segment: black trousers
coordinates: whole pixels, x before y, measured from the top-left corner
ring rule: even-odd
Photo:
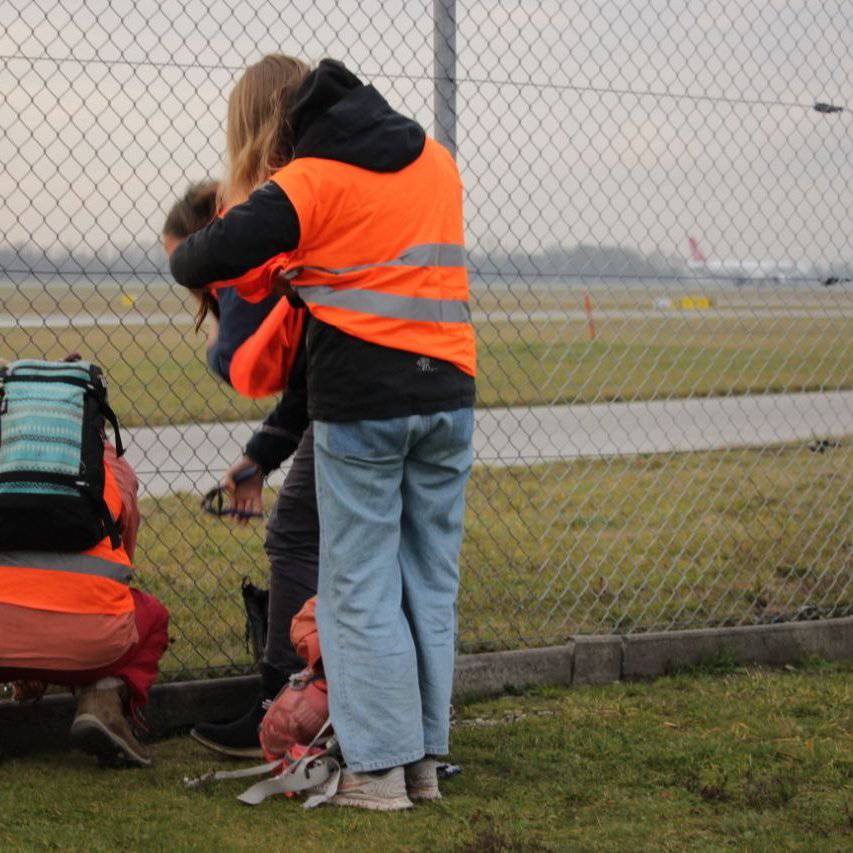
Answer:
[[[292,463],[268,523],[265,549],[271,563],[269,609],[269,623],[264,663],[282,675],[283,680],[304,668],[304,663],[296,654],[290,639],[291,620],[310,597],[316,594],[319,558],[319,522],[315,487],[313,425],[308,426],[292,459]]]

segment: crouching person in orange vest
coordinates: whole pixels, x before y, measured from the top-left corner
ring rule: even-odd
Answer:
[[[117,544],[108,536],[91,548],[81,552],[20,551],[0,549],[0,682],[14,682],[15,695],[20,701],[39,697],[48,683],[76,687],[79,706],[70,732],[75,746],[97,756],[101,764],[147,766],[151,764],[150,750],[135,735],[133,722],[147,701],[150,688],[158,674],[158,662],[167,648],[169,612],[155,597],[130,587],[133,575],[131,567],[139,522],[136,475],[124,458],[118,458],[114,446],[104,443],[104,500],[121,536]]]

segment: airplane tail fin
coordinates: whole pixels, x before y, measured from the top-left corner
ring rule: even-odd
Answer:
[[[691,260],[697,263],[706,263],[707,260],[699,246],[698,240],[692,236],[689,237],[689,241]]]

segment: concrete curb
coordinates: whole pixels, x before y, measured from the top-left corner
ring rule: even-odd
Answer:
[[[478,697],[519,690],[531,684],[549,684],[569,686],[572,682],[573,670],[572,644],[562,646],[458,656],[454,676],[454,699],[459,703]]]
[[[152,737],[160,738],[202,720],[234,718],[246,710],[248,696],[257,695],[260,685],[259,675],[244,676],[162,684],[153,686],[145,715]],[[67,747],[69,731],[76,707],[76,700],[69,694],[49,695],[35,705],[21,705],[11,702],[0,702],[0,760],[5,755],[18,754],[35,749]]]
[[[622,639],[617,635],[591,635],[587,636],[577,636],[574,641],[574,674],[573,683],[582,685],[612,683],[619,680],[621,676],[622,650]]]
[[[853,617],[817,621],[625,635],[579,635],[565,645],[542,648],[458,656],[454,680],[454,701],[465,701],[538,685],[606,684],[623,679],[651,678],[727,655],[737,662],[777,666],[814,658],[830,660],[853,659]],[[155,685],[146,714],[153,737],[161,737],[187,727],[200,720],[232,718],[246,709],[247,696],[259,689],[258,676],[235,677]],[[0,701],[0,755],[24,752],[36,748],[65,747],[75,705],[73,697],[56,694],[31,707]]]
[[[622,679],[646,678],[664,674],[680,667],[693,666],[721,655],[727,655],[739,663],[752,663],[778,666],[814,657],[830,660],[841,660],[853,657],[853,617],[829,620],[711,629],[701,629],[670,633],[662,632],[623,636]]]
[[[606,684],[625,679],[651,678],[668,674],[680,668],[695,666],[726,655],[738,663],[750,663],[778,666],[795,663],[811,658],[830,660],[853,659],[853,617],[815,621],[624,635],[578,635],[566,645],[536,649],[463,656],[458,657],[454,685],[455,698],[459,701],[499,694],[508,690],[543,684],[582,685]]]

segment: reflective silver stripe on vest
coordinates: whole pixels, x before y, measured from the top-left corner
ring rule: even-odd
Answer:
[[[417,245],[410,247],[397,257],[389,260],[347,267],[333,268],[314,266],[301,267],[297,272],[304,270],[320,272],[335,275],[382,267],[395,266],[436,267],[466,267],[466,254],[464,246],[459,244],[443,243],[433,243]]]
[[[363,289],[341,289],[324,286],[309,286],[301,289],[300,294],[306,303],[323,306],[334,307],[391,319],[425,322],[469,323],[471,319],[470,309],[466,300],[447,300],[404,296]]]
[[[26,551],[16,551],[8,552],[0,551],[0,566],[59,571],[103,577],[124,584],[129,584],[132,577],[132,570],[128,566],[82,553],[61,553]]]

